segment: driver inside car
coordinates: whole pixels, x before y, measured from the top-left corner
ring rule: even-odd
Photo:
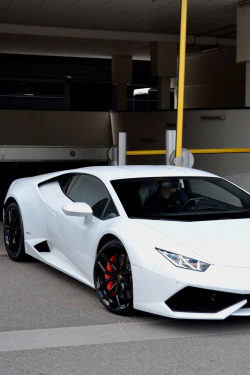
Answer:
[[[146,201],[144,205],[144,213],[152,214],[155,213],[163,213],[180,209],[187,200],[187,196],[181,188],[181,182],[177,179],[171,179],[160,182],[158,190],[149,197]]]

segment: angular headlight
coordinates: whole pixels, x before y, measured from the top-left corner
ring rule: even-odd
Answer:
[[[202,272],[206,271],[210,265],[211,264],[206,263],[202,261],[184,256],[164,250],[157,248],[155,249],[160,253],[174,265],[181,268]]]

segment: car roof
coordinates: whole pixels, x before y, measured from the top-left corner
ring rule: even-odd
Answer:
[[[156,177],[160,176],[179,177],[177,176],[184,177],[192,176],[201,177],[219,177],[215,175],[204,171],[189,168],[185,168],[173,166],[157,165],[126,165],[124,166],[102,166],[86,167],[75,170],[76,171],[84,173],[88,173],[96,176],[103,180],[108,181],[119,179],[125,179],[145,177]]]
[[[88,174],[93,175],[107,183],[113,180],[125,179],[140,178],[165,176],[166,177],[187,177],[191,176],[202,177],[219,177],[215,175],[204,171],[189,168],[185,168],[173,166],[157,165],[125,165],[123,166],[101,166],[85,167],[49,173],[47,174],[35,176],[23,179],[22,180],[28,180],[35,184],[39,184],[44,182],[49,181],[66,174],[79,173]]]

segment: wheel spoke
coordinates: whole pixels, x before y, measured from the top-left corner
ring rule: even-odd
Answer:
[[[109,272],[103,265],[101,262],[102,261],[98,261],[97,263],[100,268],[103,272],[103,273],[108,275],[112,277],[113,277],[113,272]]]
[[[105,261],[107,265],[109,263],[111,267],[112,267],[115,272],[117,271],[117,269],[114,263],[103,254],[102,253],[102,257]],[[116,258],[117,260],[117,257]]]
[[[117,257],[115,257],[115,263],[111,260],[112,259],[108,260],[108,262],[115,273],[116,271],[117,273],[117,265],[115,264],[117,261]]]
[[[106,269],[102,264],[101,261],[98,261],[97,263],[100,268],[103,272],[104,273],[108,273]]]
[[[125,303],[127,306],[128,301],[127,296],[127,291],[125,287],[124,283],[121,283],[121,288],[123,292],[124,296]]]
[[[127,256],[126,252],[125,254],[122,254],[121,258],[120,256],[121,262],[121,268],[123,272],[126,268]]]
[[[13,211],[11,208],[8,212],[8,219],[9,223],[13,223],[12,216],[12,211]]]
[[[15,235],[12,235],[11,238],[10,243],[13,244],[11,245],[16,244],[15,237],[16,239]]]
[[[129,277],[131,274],[131,270],[127,270],[123,272],[123,274],[125,277]]]
[[[101,282],[99,287],[98,290],[99,291],[104,289],[105,288],[106,290],[107,284],[108,282],[116,280],[115,279],[115,278],[111,276],[110,278],[106,279]]]
[[[117,294],[118,289],[118,285],[117,285],[115,297],[116,297],[117,305],[118,303],[118,308],[121,309],[122,307],[120,301],[120,297],[118,293]]]
[[[124,281],[124,285],[127,287],[132,287],[132,282],[130,282]]]
[[[16,228],[20,227],[20,220],[19,216],[16,215],[16,216],[13,221],[14,224]]]
[[[109,291],[106,291],[105,296],[105,298],[110,296],[111,295],[113,294],[111,293],[116,293],[116,290],[113,289],[117,289],[117,283],[116,281]]]

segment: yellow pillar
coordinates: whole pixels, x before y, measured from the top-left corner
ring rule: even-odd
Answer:
[[[181,19],[180,42],[179,65],[178,93],[178,98],[177,121],[177,128],[176,151],[176,158],[177,162],[176,165],[182,165],[178,163],[178,158],[181,158],[182,154],[182,149],[183,127],[183,117],[184,95],[185,71],[185,66],[186,44],[186,36],[187,14],[187,0],[182,0],[181,7]]]

